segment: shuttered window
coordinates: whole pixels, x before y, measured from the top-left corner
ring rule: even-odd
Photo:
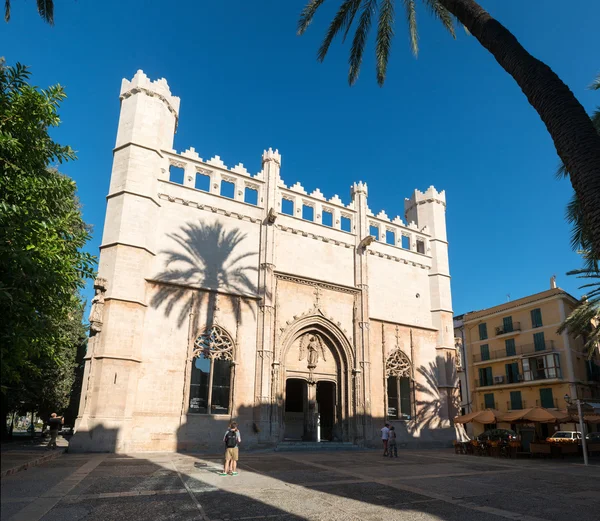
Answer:
[[[522,404],[521,391],[511,391],[510,394],[510,402],[511,410],[519,410],[523,408]]]
[[[479,334],[480,340],[485,340],[488,338],[487,329],[487,324],[485,323],[481,323],[483,324],[479,324]]]
[[[548,408],[553,408],[555,407],[552,388],[542,388],[538,391],[540,391],[540,399],[541,407]]]
[[[503,329],[504,333],[508,333],[513,331],[512,315],[508,317],[504,317],[503,320]]]
[[[515,356],[516,352],[515,339],[505,339],[506,356]]]
[[[491,359],[490,358],[489,349],[489,345],[487,344],[482,344],[480,347],[481,360],[483,361]]]
[[[534,344],[535,351],[544,351],[546,348],[545,343],[544,332],[540,332],[538,333],[533,334]]]
[[[487,409],[494,409],[495,407],[494,394],[492,393],[488,393],[484,394],[484,407]]]
[[[542,322],[542,316],[540,307],[535,309],[531,310],[530,315],[531,313],[532,328],[542,327],[543,323]]]

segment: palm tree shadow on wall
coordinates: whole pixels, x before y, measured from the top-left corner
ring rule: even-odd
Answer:
[[[415,390],[426,398],[416,401],[417,409],[417,424],[429,429],[441,428],[440,417],[449,417],[452,423],[448,427],[453,425],[452,421],[458,411],[459,400],[457,394],[458,376],[455,361],[449,354],[444,358],[439,355],[435,362],[431,362],[426,366],[417,367],[417,371],[422,377],[421,381],[416,382]],[[445,383],[446,387],[440,389],[439,385]]]
[[[178,246],[160,253],[166,255],[165,270],[156,276],[156,281],[161,285],[151,301],[151,305],[156,308],[165,305],[165,316],[170,317],[176,305],[181,304],[177,319],[179,327],[184,324],[191,312],[193,316],[191,325],[194,331],[198,331],[199,321],[199,310],[206,301],[206,326],[210,327],[215,322],[215,313],[220,297],[229,301],[234,311],[236,322],[241,322],[242,308],[246,306],[255,314],[253,302],[259,299],[258,290],[253,275],[259,271],[256,262],[251,263],[252,257],[257,256],[259,252],[243,251],[239,246],[248,236],[237,228],[225,229],[222,223],[207,224],[199,223],[186,223],[179,232],[168,234],[168,238],[174,241]]]

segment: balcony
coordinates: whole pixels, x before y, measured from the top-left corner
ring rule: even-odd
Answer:
[[[540,349],[540,344],[530,344],[515,346],[514,352],[507,354],[506,348],[499,349],[489,352],[489,358],[482,358],[481,353],[472,354],[474,363],[479,363],[498,359],[516,357],[520,357],[532,354],[541,354],[555,350],[554,343],[552,340],[546,340],[543,345],[543,349]]]
[[[479,410],[482,411],[489,408],[494,409],[498,408],[495,406],[497,405],[495,401],[491,404],[488,404],[491,406],[486,406],[486,404],[481,402]]]
[[[496,336],[508,335],[512,333],[520,333],[521,329],[520,322],[514,322],[510,325],[502,325],[495,328]]]
[[[560,366],[556,365],[551,367],[538,368],[531,370],[523,370],[523,382],[539,381],[548,380],[562,379],[562,375],[561,371]]]

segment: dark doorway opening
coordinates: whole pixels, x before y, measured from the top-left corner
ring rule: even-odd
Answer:
[[[327,381],[317,381],[316,397],[320,419],[320,437],[321,441],[333,441],[334,437],[334,431],[336,411],[336,387],[335,383]]]
[[[285,426],[284,439],[289,440],[302,440],[305,434],[305,430],[307,403],[308,398],[307,393],[307,383],[305,380],[291,378],[286,380],[285,401],[285,407],[284,411],[285,417]]]

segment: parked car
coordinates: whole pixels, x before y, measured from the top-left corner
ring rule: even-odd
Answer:
[[[581,433],[574,431],[558,431],[546,439],[546,441],[551,442],[576,442],[581,439]]]
[[[484,432],[477,436],[477,441],[513,441],[518,439],[518,435],[515,431],[507,429],[491,429]]]
[[[590,433],[586,436],[586,440],[593,442],[600,442],[600,432],[592,432],[594,433]]]

